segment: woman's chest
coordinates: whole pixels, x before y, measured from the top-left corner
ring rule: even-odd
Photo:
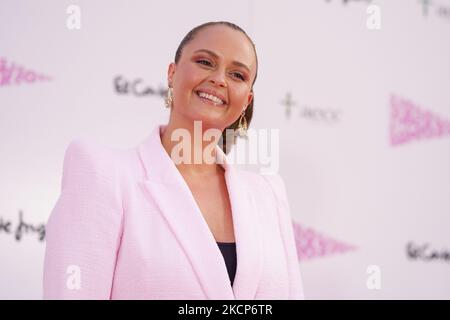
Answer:
[[[232,210],[228,192],[225,179],[221,176],[210,179],[199,180],[185,179],[187,184],[188,185],[196,204],[216,241],[221,242],[235,242]]]

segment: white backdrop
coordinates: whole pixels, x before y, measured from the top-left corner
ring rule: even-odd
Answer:
[[[255,108],[252,128],[280,129],[280,173],[285,180],[294,222],[306,298],[314,299],[450,298],[450,0],[433,0],[428,6],[416,0],[336,0],[266,1],[246,0],[220,1],[202,0],[180,1],[34,1],[0,0],[0,299],[41,299],[42,269],[45,241],[41,241],[42,229],[59,195],[64,151],[74,137],[84,137],[114,147],[127,148],[135,145],[148,135],[155,124],[168,122],[168,114],[159,91],[166,89],[167,68],[181,39],[192,27],[207,21],[228,20],[243,27],[255,42],[259,59],[259,72],[255,88]],[[69,29],[67,7],[75,4],[80,10],[81,29]],[[371,29],[367,22],[378,17],[381,29]],[[375,4],[380,11],[377,17],[367,8]],[[137,92],[148,94],[139,95],[130,90],[134,81]],[[128,94],[123,92],[126,82],[129,86]],[[118,93],[115,82],[122,90]]]

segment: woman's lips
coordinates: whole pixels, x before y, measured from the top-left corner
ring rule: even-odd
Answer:
[[[197,96],[198,100],[199,99],[204,103],[218,107],[221,107],[222,108],[226,106],[226,104],[222,103],[224,104],[217,104],[209,99],[205,98],[199,96],[197,92],[196,93],[195,95]]]

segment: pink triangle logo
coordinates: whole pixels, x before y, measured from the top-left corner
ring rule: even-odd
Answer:
[[[323,235],[310,228],[307,228],[295,222],[293,222],[294,233],[299,261],[304,261],[310,259],[344,253],[352,250],[356,250],[356,247]]]
[[[15,85],[19,85],[23,83],[31,84],[40,81],[50,81],[51,79],[48,75],[41,74],[29,69],[25,69],[25,68],[12,62],[8,62],[6,58],[0,57],[0,87],[4,86]]]
[[[391,145],[395,146],[415,140],[426,139],[441,137],[450,133],[450,121],[443,119],[437,115],[429,111],[424,110],[420,108],[415,104],[409,100],[398,97],[392,94],[390,100],[391,110],[390,137]]]

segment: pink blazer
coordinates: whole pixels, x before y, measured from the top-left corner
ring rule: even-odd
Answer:
[[[220,148],[216,146],[217,156],[222,159],[232,209],[237,255],[237,268],[233,286],[231,286],[223,256],[189,188],[161,143],[160,134],[164,125],[158,125],[138,147],[124,150],[112,149],[82,140],[75,140],[70,143],[65,154],[61,193],[52,211],[47,224],[43,290],[45,299],[171,299],[175,300],[222,299],[304,299],[289,207],[283,181],[279,175],[265,175],[246,171],[233,166]]]

